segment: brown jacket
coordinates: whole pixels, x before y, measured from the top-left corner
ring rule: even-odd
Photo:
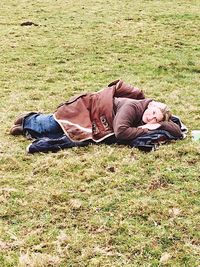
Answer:
[[[126,83],[121,80],[118,80],[111,83],[104,89],[100,91],[95,93],[91,93],[83,94],[68,101],[58,107],[54,114],[54,117],[61,127],[66,135],[73,141],[82,141],[91,139],[96,142],[99,142],[110,136],[114,134],[113,126],[114,110],[113,101],[114,97],[121,98],[144,99],[144,95],[142,91]]]

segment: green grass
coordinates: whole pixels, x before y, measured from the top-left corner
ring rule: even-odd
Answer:
[[[200,214],[199,167],[200,145],[191,140],[190,131],[187,139],[160,147],[157,151],[148,154],[123,146],[93,146],[64,150],[57,153],[26,155],[25,148],[30,142],[20,137],[14,138],[9,135],[9,129],[18,113],[33,110],[47,112],[53,112],[56,106],[73,95],[86,91],[96,91],[104,87],[113,80],[120,78],[144,90],[147,97],[151,97],[169,104],[174,114],[179,115],[190,130],[199,128],[200,78],[200,43],[199,39],[200,17],[200,2],[191,0],[119,1],[110,0],[54,1],[1,0],[0,11],[0,44],[1,48],[0,71],[0,241],[0,266],[136,266],[199,266],[200,254],[200,234],[199,219]],[[32,21],[39,26],[19,26],[24,21]]]

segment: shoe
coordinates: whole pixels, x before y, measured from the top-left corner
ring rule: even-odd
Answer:
[[[18,124],[19,125],[14,125],[10,130],[10,134],[13,135],[23,135],[23,129],[22,125]]]

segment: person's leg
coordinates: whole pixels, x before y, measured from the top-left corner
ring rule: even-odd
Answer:
[[[23,129],[24,133],[27,137],[29,135],[33,138],[41,138],[45,137],[52,138],[57,138],[61,137],[64,133],[62,129],[58,123],[55,120],[52,114],[47,115],[39,113],[28,116],[24,119],[23,124]]]

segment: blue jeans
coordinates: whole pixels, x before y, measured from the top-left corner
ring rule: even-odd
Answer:
[[[36,139],[45,137],[52,138],[58,138],[62,136],[63,136],[64,132],[63,131],[59,124],[56,122],[52,114],[47,115],[39,113],[36,113],[25,118],[23,124],[23,128],[25,133],[28,133],[31,137]]]

